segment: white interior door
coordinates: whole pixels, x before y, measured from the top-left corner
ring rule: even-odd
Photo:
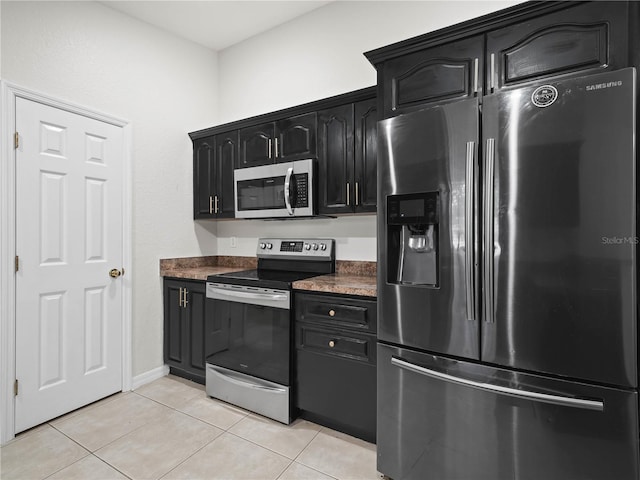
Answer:
[[[124,142],[123,128],[18,97],[16,103],[16,125],[21,139],[16,156],[16,253],[19,257],[19,269],[16,275],[16,376],[19,388],[15,404],[15,427],[16,433],[104,397],[122,389],[122,279],[109,276],[110,269],[121,270],[123,262],[123,207],[122,203]]]

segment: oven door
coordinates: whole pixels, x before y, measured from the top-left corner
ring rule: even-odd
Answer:
[[[216,283],[207,283],[207,319],[205,344],[207,364],[223,368],[286,386],[290,386],[290,347],[291,339],[290,316],[290,291]]]
[[[307,159],[294,162],[275,164],[234,170],[235,206],[235,218],[264,218],[310,216],[314,215],[313,186],[313,159]]]

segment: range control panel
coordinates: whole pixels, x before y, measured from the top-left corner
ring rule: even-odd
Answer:
[[[333,258],[334,252],[334,239],[286,239],[262,238],[258,240],[257,255],[260,258],[306,258],[329,259]]]

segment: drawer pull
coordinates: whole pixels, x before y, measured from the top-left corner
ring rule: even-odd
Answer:
[[[334,340],[330,340],[328,343],[329,347],[333,348],[335,346],[335,342]]]
[[[335,316],[335,312],[333,309],[329,311],[329,316],[333,317]]]

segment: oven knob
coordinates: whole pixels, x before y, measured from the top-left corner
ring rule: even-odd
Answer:
[[[314,243],[312,246],[313,250],[316,251],[317,251],[319,247],[318,244]]]
[[[326,244],[322,243],[320,245],[320,250],[325,251],[327,247],[326,248]]]
[[[311,245],[307,243],[305,243],[304,247],[306,250],[310,250],[311,249]]]
[[[261,248],[259,249],[264,249],[266,248],[266,244],[264,243],[260,243],[259,247]]]
[[[267,243],[266,246],[266,248],[270,250],[271,248],[272,250],[273,245],[271,243]]]

